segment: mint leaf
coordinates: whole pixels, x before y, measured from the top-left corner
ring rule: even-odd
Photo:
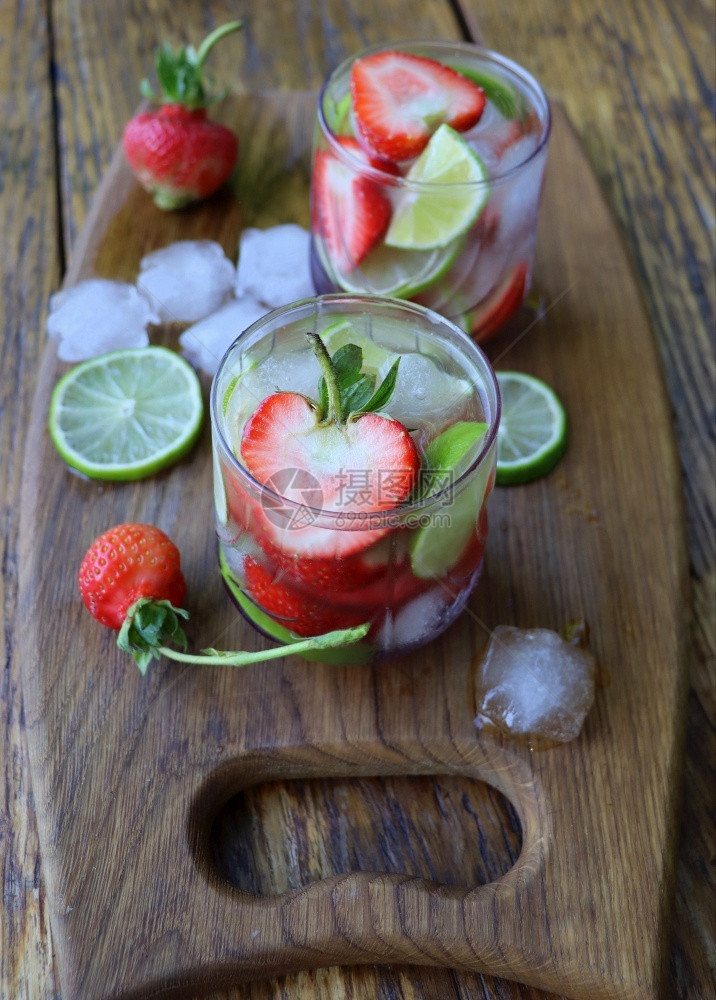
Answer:
[[[344,420],[353,412],[361,409],[371,398],[374,392],[375,384],[375,377],[372,375],[361,375],[356,382],[342,393],[342,416]]]
[[[368,401],[362,406],[354,411],[354,414],[380,411],[385,408],[393,393],[397,378],[400,360],[398,357],[391,367],[384,380]]]
[[[340,388],[353,384],[360,376],[363,362],[363,353],[361,347],[354,344],[347,344],[337,349],[331,359],[335,369]]]

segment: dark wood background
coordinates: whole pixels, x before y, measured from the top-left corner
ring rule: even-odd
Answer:
[[[582,0],[470,0],[455,5],[445,0],[312,0],[198,2],[154,0],[144,5],[125,0],[9,0],[0,7],[0,95],[3,127],[0,142],[0,231],[2,235],[2,380],[0,384],[0,463],[2,488],[2,580],[0,592],[3,724],[0,737],[0,850],[4,900],[0,915],[0,997],[45,1000],[58,995],[27,765],[14,620],[18,569],[16,556],[24,441],[38,361],[43,349],[47,298],[58,286],[93,194],[138,98],[138,80],[152,72],[152,52],[160,40],[200,39],[217,24],[239,15],[246,20],[245,32],[216,49],[212,67],[233,90],[315,88],[342,57],[369,43],[409,37],[474,37],[509,55],[532,71],[565,109],[622,228],[661,351],[683,465],[692,583],[691,667],[684,804],[671,966],[673,994],[680,997],[707,998],[713,995],[714,915],[714,670],[716,641],[714,531],[714,270],[714,13],[712,5],[694,0],[609,0],[599,5]],[[330,971],[316,977],[317,995],[338,996]],[[406,977],[390,995],[421,997]]]

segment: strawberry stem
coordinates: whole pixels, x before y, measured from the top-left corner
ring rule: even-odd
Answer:
[[[225,24],[218,27],[205,38],[198,49],[196,59],[196,66],[201,67],[209,53],[215,44],[225,36],[238,30],[243,27],[243,22],[239,19]]]
[[[144,676],[153,659],[159,659],[163,656],[179,662],[205,665],[242,666],[257,662],[279,658],[289,654],[297,654],[356,643],[366,636],[371,623],[341,630],[337,630],[265,650],[255,652],[208,649],[199,654],[184,653],[170,647],[166,643],[171,642],[186,650],[186,637],[180,624],[180,619],[187,619],[190,615],[183,609],[174,607],[169,601],[140,598],[127,610],[125,619],[117,639],[119,649],[132,655],[140,671]]]
[[[298,654],[355,643],[364,638],[369,628],[369,622],[359,626],[334,631],[288,644],[254,652],[240,651],[226,651],[210,650],[198,655],[182,653],[167,647],[158,647],[157,652],[178,662],[205,665],[217,665],[242,667],[254,663],[281,658],[288,654]]]
[[[337,373],[333,362],[321,338],[315,333],[307,332],[306,336],[319,362],[326,385],[328,400],[328,407],[324,422],[333,422],[339,425],[342,423],[342,402]]]

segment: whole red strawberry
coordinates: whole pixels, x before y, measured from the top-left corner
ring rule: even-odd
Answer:
[[[78,582],[84,604],[98,622],[120,632],[116,642],[121,650],[132,654],[143,675],[152,660],[163,656],[185,663],[212,665],[239,666],[280,657],[289,652],[303,653],[358,642],[365,636],[369,624],[359,625],[351,615],[351,627],[285,646],[254,652],[219,651],[211,648],[196,656],[168,648],[167,642],[186,648],[187,642],[179,620],[189,618],[188,612],[179,607],[186,593],[186,584],[181,571],[179,550],[163,531],[151,525],[126,522],[106,531],[95,540],[83,558],[79,571]]]
[[[79,570],[79,589],[86,607],[99,622],[115,630],[121,629],[132,606],[141,598],[169,601],[172,605],[180,605],[186,593],[186,584],[181,571],[179,551],[166,534],[152,525],[128,523],[110,529],[97,538],[85,555]]]
[[[219,27],[207,37],[197,51],[191,45],[174,51],[166,43],[156,53],[156,73],[162,90],[158,98],[146,80],[142,85],[143,94],[162,103],[158,110],[142,113],[131,119],[124,130],[123,145],[128,162],[143,187],[153,195],[155,204],[162,209],[176,209],[210,195],[227,179],[235,164],[238,153],[238,141],[231,130],[206,118],[206,106],[217,98],[206,89],[203,64],[210,50],[219,39],[241,27],[240,20]]]

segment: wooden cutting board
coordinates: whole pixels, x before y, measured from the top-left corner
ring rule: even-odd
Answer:
[[[497,367],[521,369],[547,379],[565,402],[572,426],[569,453],[548,479],[493,494],[485,572],[465,614],[444,636],[408,658],[365,667],[323,667],[294,658],[240,670],[155,664],[145,679],[82,608],[75,574],[86,547],[104,528],[128,519],[157,523],[180,544],[188,587],[192,647],[258,648],[265,642],[239,616],[222,588],[216,565],[208,426],[193,456],[165,473],[139,484],[96,484],[69,473],[46,434],[47,400],[62,369],[51,343],[44,354],[28,441],[22,507],[20,604],[25,710],[35,797],[64,1000],[183,996],[318,966],[404,964],[443,967],[446,980],[482,972],[579,998],[656,998],[666,956],[677,821],[683,712],[686,567],[680,480],[671,421],[654,341],[618,234],[566,120],[557,110],[544,199],[535,282],[548,303],[543,321],[495,340],[489,351]],[[235,185],[201,206],[167,216],[155,209],[116,155],[76,249],[66,283],[94,274],[134,280],[142,254],[178,238],[212,237],[234,255],[242,226],[308,221],[308,160],[315,95],[263,93],[232,99],[222,110],[241,136],[242,158]],[[494,624],[557,627],[573,617],[588,620],[602,684],[579,740],[544,751],[478,734],[473,724],[472,662]],[[479,869],[488,827],[504,833],[503,854],[515,845],[514,813],[523,829],[520,857]]]

